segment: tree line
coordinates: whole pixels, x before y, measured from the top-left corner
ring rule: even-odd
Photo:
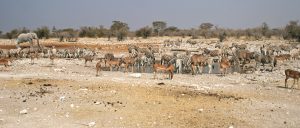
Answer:
[[[218,38],[221,42],[230,37],[234,37],[238,39],[242,37],[245,37],[249,39],[259,40],[260,39],[275,37],[290,40],[294,40],[300,42],[300,26],[297,21],[291,21],[285,26],[281,28],[271,28],[265,22],[258,26],[253,28],[241,29],[235,29],[223,28],[218,26],[211,23],[201,23],[197,28],[185,29],[181,29],[174,26],[168,26],[166,22],[162,21],[153,21],[152,25],[143,27],[135,31],[130,31],[127,23],[120,21],[113,21],[109,29],[102,26],[97,27],[91,26],[84,26],[77,29],[70,28],[62,29],[58,29],[54,26],[51,30],[46,26],[40,27],[32,31],[25,27],[11,30],[12,31],[4,33],[0,30],[0,38],[13,39],[17,37],[21,33],[33,32],[37,33],[39,38],[63,38],[63,34],[67,34],[69,36],[79,37],[100,38],[108,38],[109,41],[111,37],[116,37],[119,41],[123,41],[129,37],[139,37],[143,38],[165,36],[178,36],[185,37],[189,36],[195,39],[198,38],[203,38],[207,39],[212,38]]]

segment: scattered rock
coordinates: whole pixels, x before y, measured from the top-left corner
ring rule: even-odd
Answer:
[[[205,110],[201,108],[202,109],[198,109],[199,112],[203,112]]]
[[[54,69],[55,72],[64,72],[64,69]]]
[[[266,90],[272,90],[272,88],[271,87],[267,87]]]
[[[111,93],[116,93],[118,91],[114,90],[111,90]]]
[[[241,73],[235,72],[232,73],[235,75],[237,75]]]
[[[65,113],[67,114],[64,116],[68,118],[69,117],[69,113]]]
[[[85,88],[82,88],[78,90],[82,91],[87,91],[89,89]]]
[[[43,86],[52,86],[52,84],[43,84]]]
[[[96,122],[91,122],[87,124],[89,125],[87,126],[92,127],[96,125]]]
[[[139,73],[132,73],[134,74],[130,74],[128,75],[134,78],[141,78],[141,75],[143,74]]]
[[[28,113],[27,109],[23,109],[25,110],[21,110],[20,113],[21,114],[27,114]]]
[[[65,96],[60,96],[60,98],[59,98],[62,103],[65,99]]]
[[[165,85],[165,83],[161,82],[159,83],[156,84],[158,85]]]

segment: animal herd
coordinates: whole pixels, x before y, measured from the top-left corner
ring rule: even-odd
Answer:
[[[153,46],[149,45],[146,47],[139,47],[138,45],[128,44],[128,51],[120,55],[112,54],[114,53],[103,53],[101,50],[85,48],[79,48],[75,47],[64,49],[58,49],[53,46],[50,48],[41,46],[37,47],[10,49],[11,50],[4,49],[0,49],[0,65],[7,67],[9,62],[13,63],[13,60],[23,58],[31,58],[31,64],[34,64],[34,59],[39,57],[48,58],[54,66],[55,58],[64,58],[83,59],[85,66],[94,60],[99,60],[96,64],[96,76],[98,76],[102,68],[108,67],[110,71],[117,71],[124,67],[124,72],[154,72],[154,78],[157,78],[157,72],[163,72],[169,75],[168,79],[173,79],[174,73],[184,73],[193,75],[206,73],[211,74],[215,70],[222,76],[224,76],[230,72],[249,73],[250,72],[261,71],[263,72],[268,71],[272,72],[276,66],[285,61],[293,61],[299,59],[300,51],[297,47],[292,47],[269,45],[261,45],[258,47],[249,46],[244,44],[240,45],[233,43],[230,46],[219,43],[212,47],[197,47],[197,50],[184,49],[180,47],[180,43],[176,43],[179,47],[176,49],[169,45]],[[292,78],[298,81],[300,76],[298,71],[288,69],[284,71],[286,76],[285,85],[287,88],[287,79]]]

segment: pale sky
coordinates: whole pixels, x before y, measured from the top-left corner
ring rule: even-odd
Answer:
[[[291,20],[300,20],[300,0],[0,0],[0,30],[6,32],[14,28],[26,27],[32,29],[42,26],[47,26],[51,29],[53,25],[57,28],[78,28],[82,26],[97,26],[102,25],[108,29],[114,20],[119,20],[127,23],[132,31],[145,26],[151,26],[153,21],[165,21],[168,26],[175,26],[182,29],[185,28],[193,28],[198,27],[201,23],[208,22],[212,23],[220,27],[231,28],[246,28],[260,26],[264,21],[271,27],[283,27]]]

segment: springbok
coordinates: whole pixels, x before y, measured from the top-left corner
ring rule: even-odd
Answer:
[[[219,62],[220,66],[220,71],[222,76],[226,76],[224,75],[228,72],[227,71],[231,64],[230,63],[229,59],[226,57],[222,57],[220,63]]]
[[[56,54],[51,54],[49,57],[51,61],[51,64],[54,65],[54,60],[56,56],[54,55]]]
[[[153,65],[154,75],[154,79],[156,79],[156,73],[160,71],[160,72],[164,71],[162,72],[168,72],[169,76],[169,79],[172,80],[173,79],[173,75],[175,68],[172,64],[170,64],[166,67],[163,65],[159,64],[155,64]]]
[[[5,65],[3,66],[7,67],[10,60],[8,59],[2,58],[4,59],[0,59],[0,65]]]
[[[29,54],[31,61],[32,66],[34,63],[34,59],[37,58],[37,60],[39,56],[37,52],[32,52],[34,53],[30,53],[30,56]]]
[[[110,68],[110,70],[111,72],[113,67],[117,67],[117,70],[119,70],[120,66],[120,61],[118,59],[115,59],[111,60],[105,60],[106,62],[106,64],[108,64]]]
[[[125,69],[124,73],[127,72],[128,72],[128,67],[131,66],[131,72],[133,72],[133,68],[136,61],[135,58],[129,57],[124,57],[123,59],[122,57],[121,63],[124,63],[125,65]]]
[[[96,65],[96,76],[99,76],[98,72],[99,73],[101,69],[101,61],[98,61]]]

